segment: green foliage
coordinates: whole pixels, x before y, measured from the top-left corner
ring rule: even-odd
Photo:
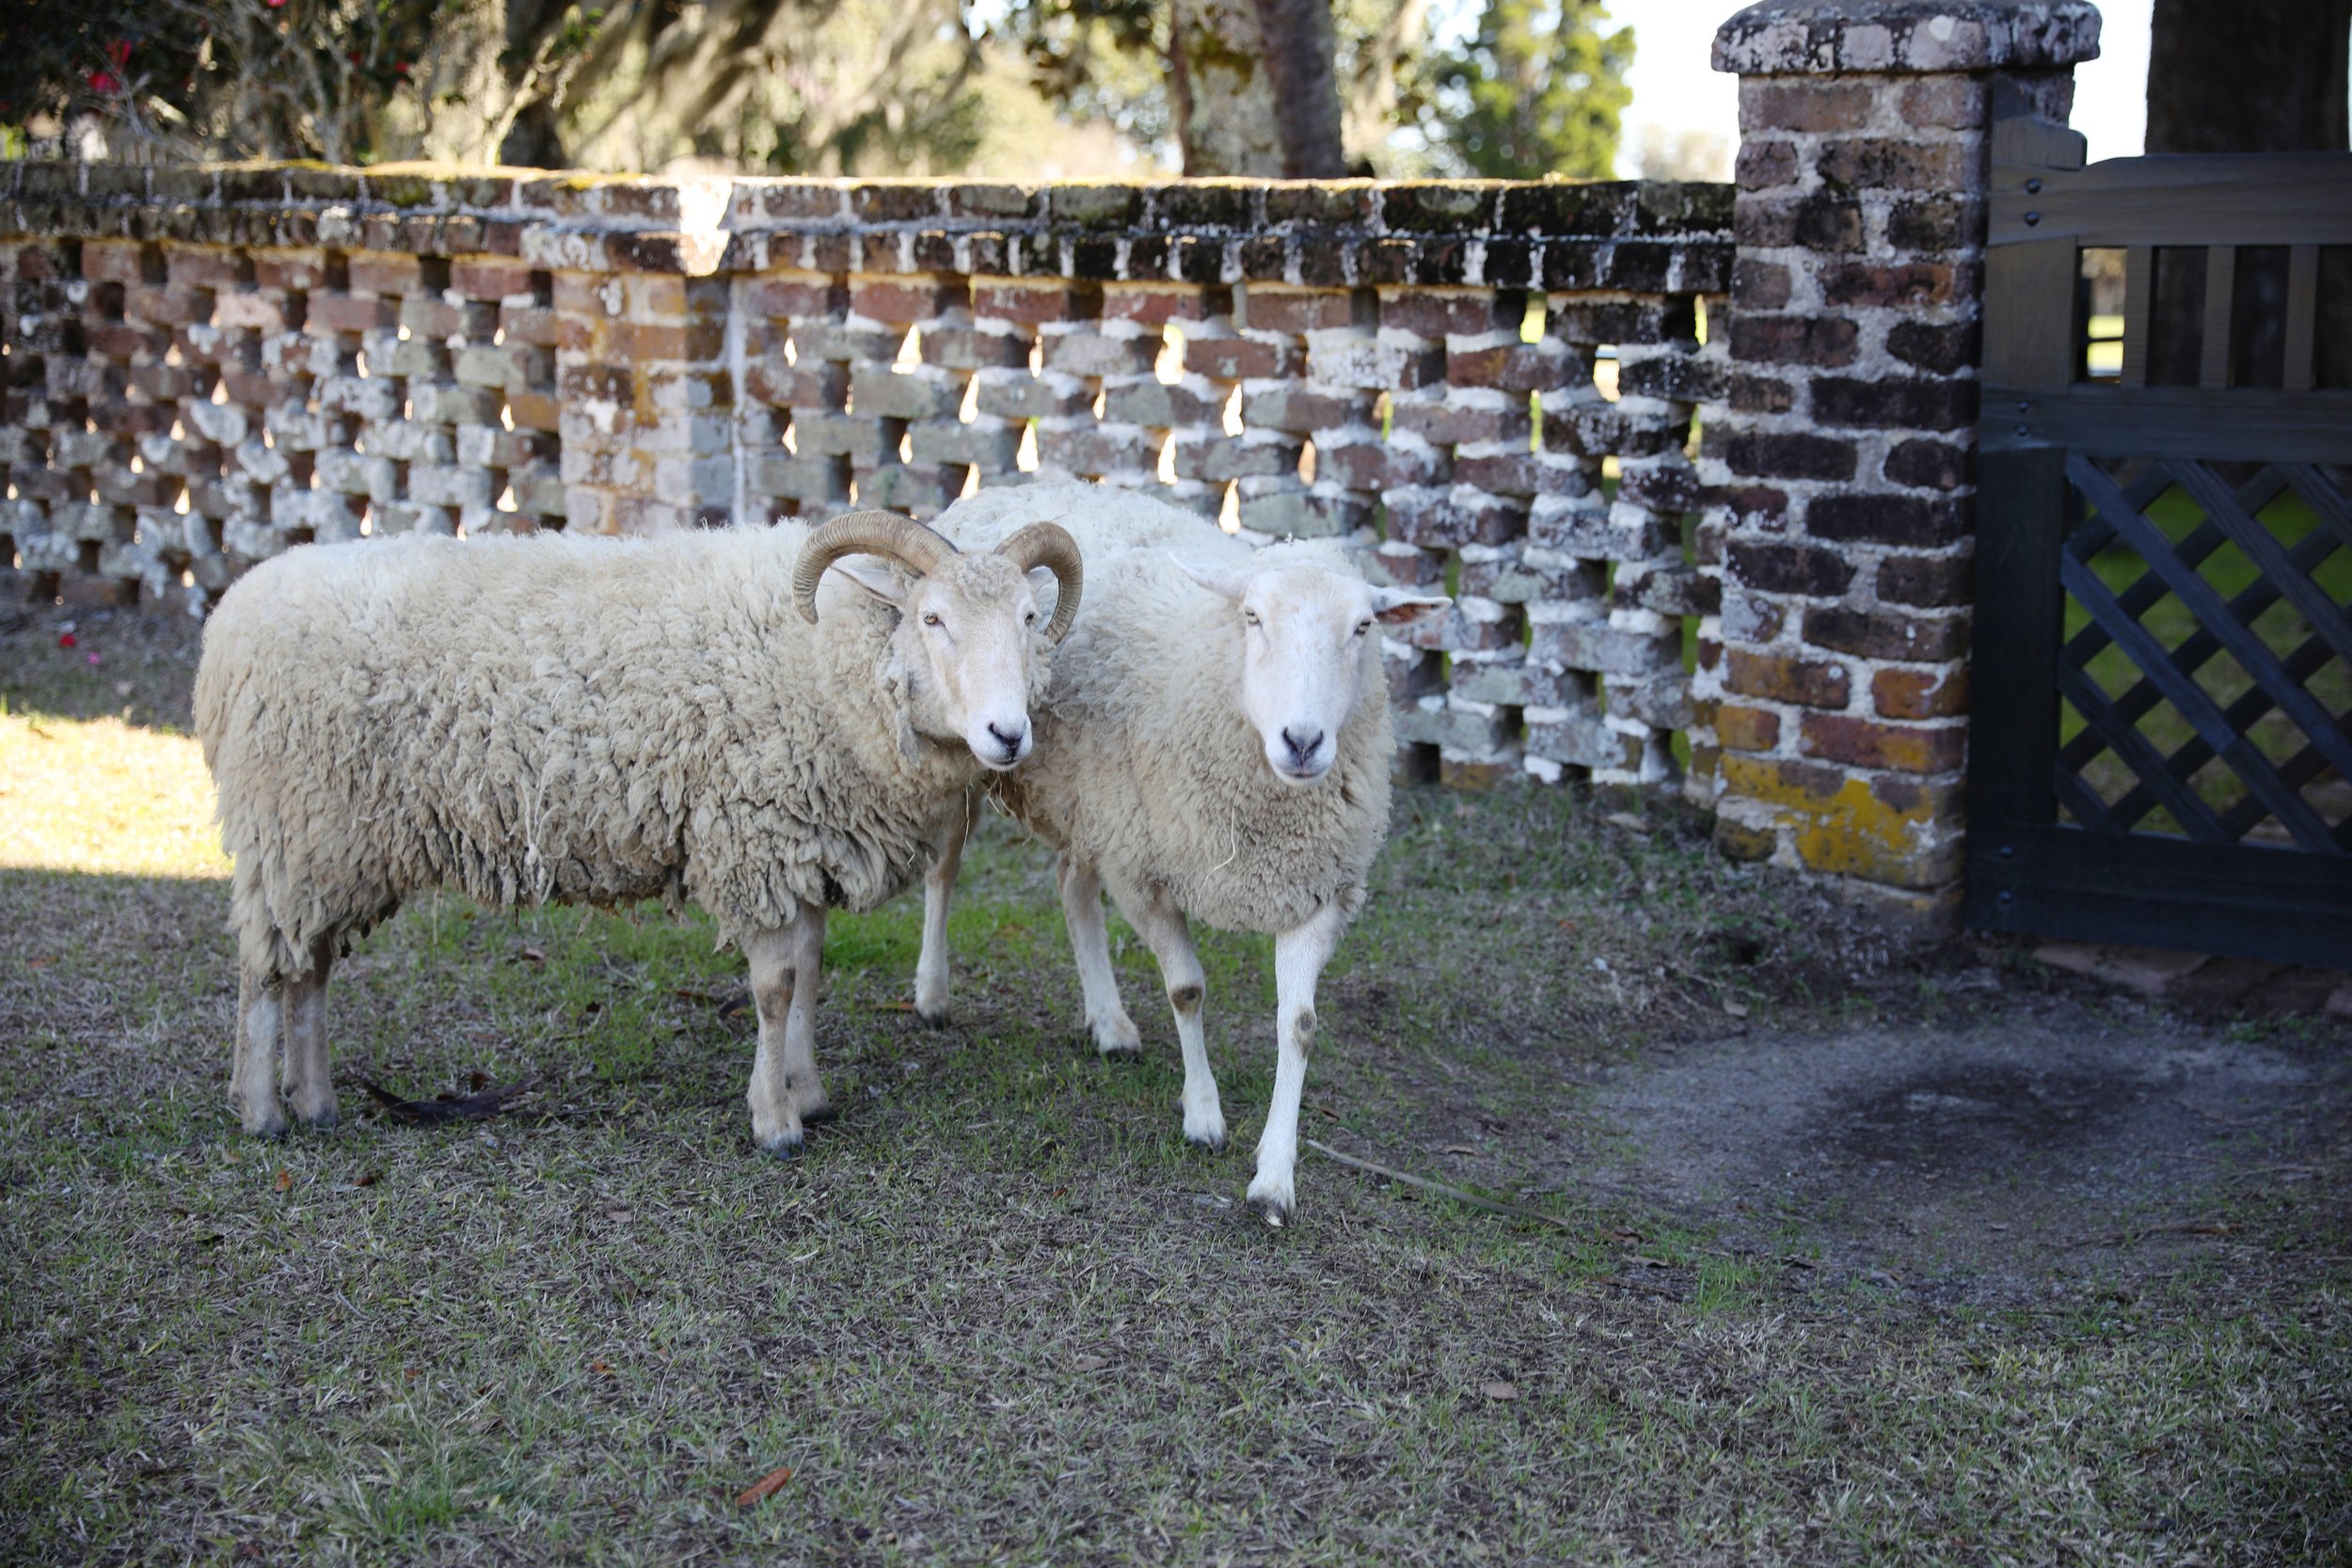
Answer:
[[[437,27],[447,26],[449,8],[428,0],[343,0],[340,3],[295,4],[289,0],[151,0],[134,8],[64,0],[12,0],[0,57],[0,121],[20,129],[45,123],[53,134],[79,127],[98,129],[114,151],[222,158],[317,156],[339,162],[367,162],[382,155],[383,110],[411,89],[418,65],[436,46]]]
[[[1604,32],[1608,18],[1600,0],[1486,0],[1476,31],[1468,40],[1431,57],[1412,109],[1434,149],[1470,173],[1488,178],[1612,177],[1622,111],[1631,97],[1623,76],[1634,59],[1634,31],[1629,26]]]

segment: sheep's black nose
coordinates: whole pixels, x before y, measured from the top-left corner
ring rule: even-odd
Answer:
[[[1319,729],[1307,736],[1302,736],[1286,728],[1281,731],[1281,736],[1295,762],[1302,766],[1311,759],[1323,743],[1326,733]]]
[[[987,726],[988,732],[1001,746],[1008,757],[1017,753],[1025,736],[1025,725],[1009,736],[991,721]]]

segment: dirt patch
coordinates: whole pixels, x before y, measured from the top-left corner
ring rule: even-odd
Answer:
[[[2137,1008],[2117,1012],[2046,1000],[1994,1007],[1944,1029],[1878,1025],[1810,1034],[1763,1032],[1717,1038],[1620,1069],[1592,1101],[1601,1130],[1594,1142],[1626,1182],[1696,1218],[1725,1219],[1754,1245],[1810,1250],[1833,1276],[1858,1275],[1950,1298],[1995,1303],[2042,1295],[2122,1270],[2161,1273],[2228,1252],[2248,1177],[2260,1178],[2265,1196],[2319,1192],[2320,1161],[2342,1154],[2352,1067],[2315,1034],[2265,1038]]]

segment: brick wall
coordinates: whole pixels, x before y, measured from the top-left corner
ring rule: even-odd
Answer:
[[[1407,770],[1481,784],[1518,776],[1660,783],[1679,775],[1672,736],[1692,719],[1681,631],[1712,590],[1684,551],[1698,481],[1687,452],[1696,405],[1720,388],[1722,345],[1699,338],[1731,275],[1729,189],[1685,184],[1198,182],[1030,187],[974,183],[612,180],[454,168],[174,167],[0,165],[0,338],[7,375],[0,550],[33,592],[202,606],[245,566],[302,542],[414,532],[631,531],[830,515],[856,501],[930,516],[971,488],[1062,475],[1152,487],[1249,534],[1343,537],[1377,576],[1454,590],[1458,612],[1389,651]]]
[[[1725,24],[1714,59],[1741,77],[1738,185],[1190,182],[1157,185],[612,180],[478,169],[0,166],[0,347],[6,380],[0,552],[34,592],[203,603],[246,564],[300,541],[402,531],[636,531],[824,515],[856,501],[930,516],[971,488],[1060,475],[1152,487],[1249,534],[1343,537],[1377,577],[1454,591],[1458,611],[1387,652],[1407,775],[1671,784],[1714,808],[1723,849],[1820,874],[1929,928],[1956,910],[1966,720],[1975,420],[1989,127],[1996,94],[2063,120],[2074,63],[2095,53],[2097,13],[2080,0],[1767,0]]]
[[[1708,423],[1701,466],[1708,491],[1701,553],[1721,571],[1720,614],[1707,625],[1696,698],[1719,749],[1716,838],[1726,852],[1834,875],[1895,915],[1935,927],[1957,913],[1966,728],[1979,347],[1989,129],[1996,83],[2061,124],[2072,102],[2071,66],[2096,54],[2097,12],[2078,0],[1948,5],[1827,0],[1758,5],[1727,23],[1716,40],[1716,69],[1739,72],[1740,128],[1724,413]]]

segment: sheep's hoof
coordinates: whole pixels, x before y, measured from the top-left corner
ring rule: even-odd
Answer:
[[[243,1132],[249,1136],[272,1140],[280,1139],[287,1133],[290,1124],[282,1110],[273,1104],[265,1112],[258,1114],[248,1111],[240,1112],[240,1122]]]
[[[800,1115],[803,1128],[829,1124],[837,1120],[840,1113],[828,1103],[821,1103],[812,1109],[803,1108]]]
[[[1248,1208],[1270,1227],[1277,1228],[1284,1227],[1289,1222],[1292,1212],[1290,1206],[1269,1197],[1252,1197],[1248,1200]]]

